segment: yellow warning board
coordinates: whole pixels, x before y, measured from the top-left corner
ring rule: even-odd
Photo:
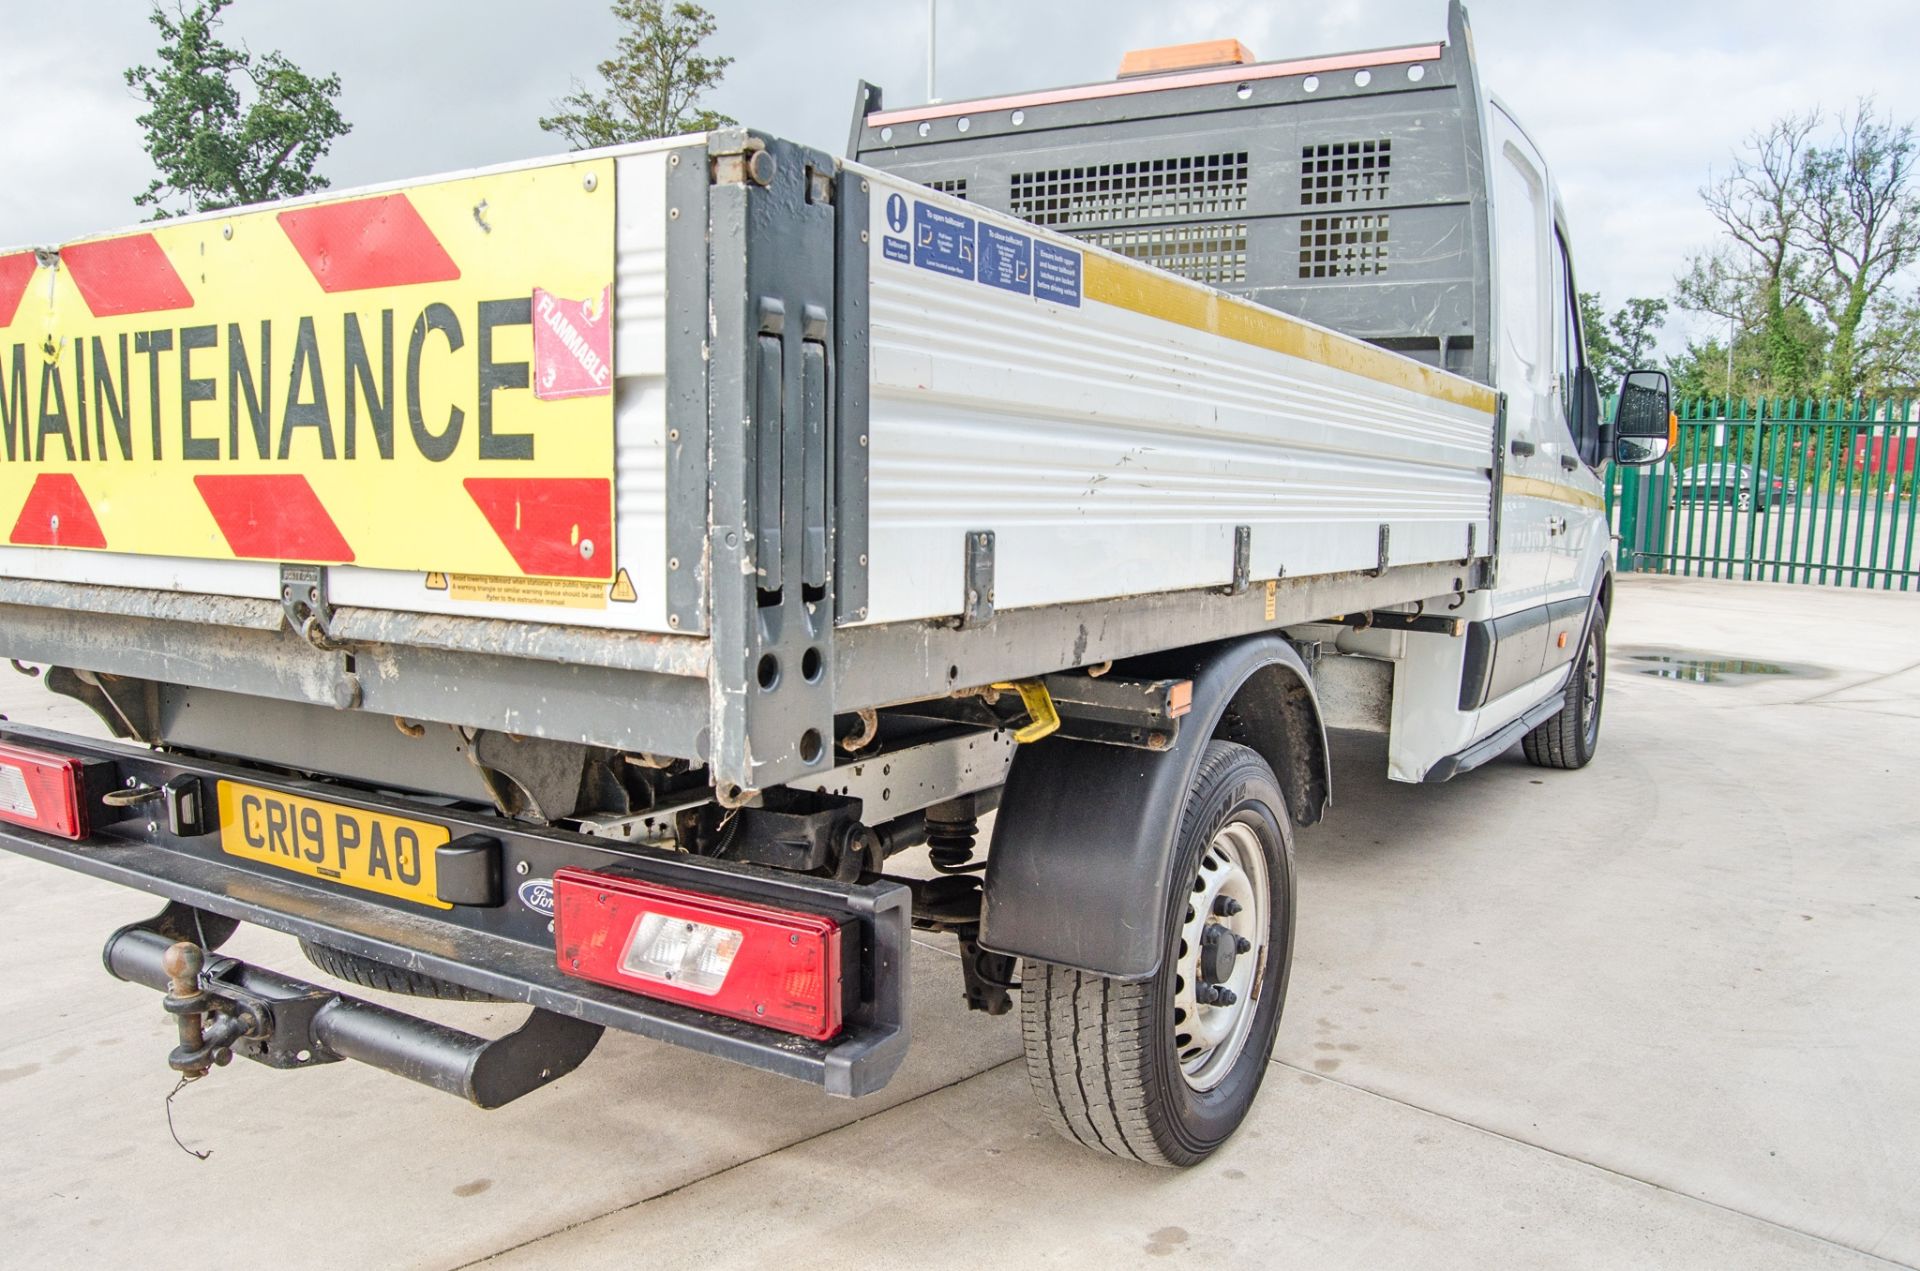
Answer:
[[[597,579],[601,598],[614,575],[612,293],[615,262],[614,162],[595,158],[417,185],[385,192],[283,205],[78,242],[51,253],[0,254],[0,542],[201,558],[302,561],[481,575]]]

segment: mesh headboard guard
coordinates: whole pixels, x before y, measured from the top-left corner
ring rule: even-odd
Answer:
[[[878,88],[861,85],[848,153],[859,161],[1486,382],[1490,287],[1482,107],[1463,10],[1454,0],[1447,43],[1166,75],[1000,98],[886,110]]]

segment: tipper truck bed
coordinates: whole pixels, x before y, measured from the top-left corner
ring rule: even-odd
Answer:
[[[1394,163],[1447,174],[1457,192],[1456,332],[1419,358],[1421,331],[1341,333],[1284,312],[1285,288],[1234,295],[1100,245],[1139,245],[981,201],[997,164],[1027,166],[1021,144],[1164,145],[1161,106],[1207,93],[1218,147],[1292,109],[1303,74],[1249,67],[976,113],[1001,142],[937,155],[878,140],[972,124],[949,107],[889,124],[866,92],[852,161],[740,129],[167,222],[0,257],[0,654],[95,709],[121,741],[106,744],[0,723],[0,846],[162,896],[162,914],[113,935],[108,969],[167,992],[187,1073],[240,1054],[282,1067],[358,1058],[494,1106],[566,1073],[611,1025],[863,1095],[887,1082],[908,1045],[905,963],[910,926],[957,935],[969,1005],[998,1013],[1020,992],[1038,1087],[1063,1042],[1100,1055],[1117,1102],[1049,1101],[1064,1132],[1129,1158],[1191,1162],[1225,1140],[1251,1100],[1284,996],[1293,918],[1290,824],[1318,820],[1330,801],[1326,727],[1386,730],[1396,777],[1443,779],[1527,736],[1529,757],[1577,768],[1596,736],[1609,553],[1593,470],[1620,440],[1606,436],[1574,333],[1564,415],[1499,375],[1489,139],[1511,136],[1474,83],[1457,8],[1452,43],[1357,57],[1398,89],[1344,91],[1344,114],[1419,112],[1445,145],[1426,159],[1396,133]],[[322,968],[372,987],[525,1001],[535,1009],[519,1033],[490,1042],[217,954],[238,920],[295,934]],[[1541,170],[1535,354],[1550,360],[1557,228]],[[1622,431],[1665,435],[1664,392],[1650,377],[1630,388]],[[971,194],[902,176],[928,158],[988,175]],[[1562,568],[1545,540],[1574,516],[1583,556]],[[1098,995],[1108,1014],[1077,1035],[1062,1010]],[[918,876],[889,873],[889,857],[926,845]],[[974,862],[980,818],[998,808],[991,853]],[[1112,175],[1055,181],[1067,201]]]

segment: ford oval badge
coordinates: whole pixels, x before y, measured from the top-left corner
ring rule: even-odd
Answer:
[[[521,902],[526,908],[550,917],[554,914],[555,902],[552,879],[548,878],[539,878],[523,881],[518,888],[518,895]]]

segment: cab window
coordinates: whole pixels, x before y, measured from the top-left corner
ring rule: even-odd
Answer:
[[[1570,421],[1575,418],[1574,393],[1577,370],[1582,360],[1582,334],[1569,257],[1564,239],[1556,229],[1554,236],[1554,276],[1555,282],[1554,357],[1553,368],[1563,420]]]

